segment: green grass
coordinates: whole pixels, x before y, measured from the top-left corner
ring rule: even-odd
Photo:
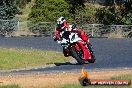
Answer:
[[[17,85],[7,85],[5,86],[0,86],[0,88],[21,88]]]
[[[58,87],[55,88],[132,88],[132,85],[124,86],[111,86],[113,85],[109,86],[104,85],[106,86],[96,85],[97,86],[93,85],[84,87],[79,84],[64,84],[66,85],[62,85]],[[113,77],[110,79],[118,79],[131,80],[132,82],[132,75],[125,75],[117,77]]]
[[[38,66],[42,66],[46,65],[46,63],[62,62],[64,62],[64,59],[67,59],[68,61],[68,58],[64,57],[63,54],[64,53],[52,51],[41,50],[29,49],[23,49],[7,48],[0,48],[0,70],[11,69],[22,68],[31,67]]]

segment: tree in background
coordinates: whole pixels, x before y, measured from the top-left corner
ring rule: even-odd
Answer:
[[[96,16],[97,8],[93,5],[87,5],[83,10],[83,11],[78,14],[75,15],[76,22],[79,24],[91,24],[98,23],[98,19],[97,21]]]
[[[35,4],[32,8],[31,12],[29,16],[29,19],[33,21],[33,20],[37,22],[40,21],[50,21],[54,20],[58,17],[60,16],[64,16],[69,17],[67,18],[71,20],[70,21],[74,19],[82,14],[84,14],[85,10],[86,12],[85,7],[85,1],[87,0],[36,0],[35,3]]]
[[[7,36],[8,34],[8,37],[10,33],[12,33],[17,26],[17,19],[15,19],[15,15],[19,13],[19,10],[17,6],[16,5],[14,0],[1,0],[0,3],[0,34],[5,35],[3,36]]]
[[[36,0],[35,3],[36,4],[32,7],[31,12],[29,15],[29,20],[33,21],[34,22],[45,21],[43,22],[47,21],[51,21],[50,22],[55,20],[56,19],[61,16],[65,16],[71,18],[72,14],[68,11],[70,11],[69,7],[70,9],[70,6],[66,1],[62,0]]]
[[[69,13],[73,14],[72,15],[72,20],[75,20],[71,22],[73,22],[74,25],[74,23],[77,24],[83,23],[83,19],[84,15],[83,15],[85,12],[85,4],[84,4],[86,0],[65,0],[69,5],[70,6],[69,9]]]
[[[121,25],[126,24],[132,24],[132,1],[130,0],[131,1],[120,2],[122,3],[118,5],[117,3],[113,3],[113,5],[107,6],[103,8],[99,8],[97,11],[96,15],[97,19],[98,17],[99,23],[108,25],[113,24],[118,24],[116,25],[120,24],[118,25],[123,24]]]
[[[0,19],[1,19],[5,20],[14,18],[16,14],[22,14],[22,11],[24,10],[22,10],[26,5],[27,4],[32,1],[30,0],[0,0]]]
[[[71,13],[74,14],[78,14],[84,9],[85,5],[84,4],[85,0],[64,0],[69,3],[70,7],[71,8],[69,8]]]
[[[120,24],[122,23],[118,22],[119,19],[117,13],[118,13],[117,10],[115,12],[114,7],[102,7],[104,8],[99,8],[97,11],[96,16],[100,24],[112,25],[113,24]]]
[[[122,21],[126,24],[131,24],[132,26],[132,0],[126,0],[124,4],[123,5],[122,10],[121,8]]]
[[[91,24],[93,23],[106,24],[132,24],[131,20],[132,18],[132,4],[132,0],[126,0],[125,2],[121,2],[116,0],[105,0],[105,7],[98,7],[91,5],[87,5],[86,7],[86,0],[36,0],[35,3],[35,4],[32,8],[31,12],[29,16],[29,20],[36,22],[41,21],[52,21],[59,17],[60,16],[65,16],[71,19],[74,19],[80,23],[83,23],[84,21]]]
[[[16,5],[21,8],[24,8],[26,4],[29,4],[27,3],[31,2],[31,0],[15,0]]]
[[[19,11],[16,5],[15,4],[14,0],[3,0],[1,1],[0,2],[0,19],[5,20],[13,19],[18,12],[19,14]]]

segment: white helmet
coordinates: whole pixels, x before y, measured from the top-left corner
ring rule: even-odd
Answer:
[[[59,17],[61,18],[58,18],[56,22],[58,27],[62,28],[61,29],[65,27],[67,23],[65,18],[63,17]]]

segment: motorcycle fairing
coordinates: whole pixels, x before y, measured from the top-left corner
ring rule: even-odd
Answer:
[[[91,58],[91,55],[88,49],[84,43],[83,41],[79,41],[76,43],[78,43],[82,50],[84,54],[83,55],[85,56],[83,56],[85,60],[87,60]]]

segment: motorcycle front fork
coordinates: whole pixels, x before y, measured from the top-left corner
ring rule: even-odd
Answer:
[[[94,52],[94,51],[91,44],[89,44],[91,43],[87,44],[87,46],[91,54]]]

